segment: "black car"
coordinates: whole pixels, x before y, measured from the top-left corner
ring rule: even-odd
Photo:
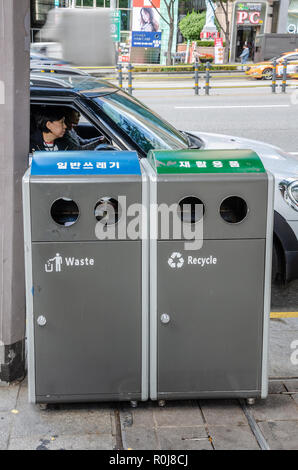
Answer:
[[[90,138],[100,135],[104,135],[110,144],[118,150],[136,150],[140,158],[145,157],[150,149],[175,149],[200,148],[203,142],[200,138],[177,131],[174,127],[167,123],[146,106],[117,87],[105,81],[88,76],[50,76],[43,74],[38,75],[32,74],[30,79],[31,85],[31,113],[33,118],[36,112],[41,112],[44,105],[69,106],[79,111],[82,118],[76,129],[82,138]]]
[[[260,157],[266,169],[275,175],[275,210],[274,233],[273,268],[273,278],[279,278],[287,281],[298,278],[298,184],[297,163],[292,156],[273,146],[257,141],[230,136],[193,132],[183,132],[176,129],[138,100],[117,87],[103,80],[88,76],[56,76],[44,74],[31,74],[31,125],[34,126],[34,113],[40,114],[44,106],[52,105],[73,108],[80,112],[81,119],[76,129],[79,135],[86,139],[104,135],[106,143],[96,149],[136,150],[140,158],[145,158],[150,149],[182,149],[195,148],[232,149],[249,148],[256,151]]]

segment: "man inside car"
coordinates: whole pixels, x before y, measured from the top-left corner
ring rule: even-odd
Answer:
[[[65,134],[64,133],[63,141],[65,145],[75,146],[81,150],[93,150],[99,145],[103,143],[108,143],[104,136],[100,136],[88,139],[83,139],[76,131],[75,127],[79,124],[80,118],[80,113],[73,108],[66,108],[65,111],[65,123],[67,127]]]

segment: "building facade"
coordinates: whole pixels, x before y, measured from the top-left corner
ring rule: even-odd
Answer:
[[[261,0],[255,3],[243,1],[239,2],[238,1],[234,2],[232,10],[231,44],[230,60],[233,62],[238,60],[245,44],[250,48],[250,51],[254,51],[256,36],[267,32],[271,32],[272,18],[272,10],[269,15],[269,8],[271,11],[268,0]]]
[[[142,10],[153,9],[149,0],[31,0],[31,12],[32,42],[36,33],[43,25],[48,11],[55,7],[98,8],[109,8],[113,6],[120,11],[120,43],[122,50],[131,51],[131,58],[133,62],[160,63],[164,65],[169,35],[169,29],[168,22],[163,20],[168,17],[164,0],[152,0],[159,10],[160,15],[154,11],[158,25],[158,30],[154,42],[149,34],[143,34],[143,42],[132,44],[132,34],[135,29],[136,15],[140,15]],[[228,2],[229,21],[231,46],[230,53],[230,62],[238,61],[241,52],[245,43],[250,46],[251,51],[253,51],[257,35],[265,33],[298,33],[298,0],[261,0],[255,1],[243,0]],[[175,7],[174,33],[172,51],[176,52],[177,38],[179,42],[179,31],[178,26],[179,20],[189,12],[196,11],[204,11],[206,7],[206,0],[176,0]],[[215,12],[221,24],[225,25],[225,16],[219,5]],[[153,47],[159,41],[158,47]]]

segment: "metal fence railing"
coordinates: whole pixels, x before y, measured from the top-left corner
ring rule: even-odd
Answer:
[[[219,74],[209,62],[203,65],[196,60],[194,64],[187,66],[187,71],[192,71],[192,75],[184,75],[179,77],[179,70],[185,70],[185,66],[176,66],[174,72],[171,67],[162,66],[163,71],[167,75],[162,75],[159,73],[154,74],[154,69],[152,65],[147,65],[150,69],[150,74],[143,70],[142,66],[138,65],[134,66],[130,63],[126,64],[118,64],[116,70],[116,74],[111,73],[106,77],[100,77],[108,80],[117,81],[119,87],[125,89],[131,94],[133,93],[133,81],[138,80],[153,81],[160,81],[162,76],[165,80],[169,80],[173,77],[174,80],[180,80],[190,79],[194,80],[194,86],[175,86],[167,87],[163,86],[143,87],[134,88],[141,90],[167,90],[165,89],[178,90],[193,89],[195,95],[209,95],[211,89],[222,88],[266,88],[271,87],[272,93],[276,93],[279,89],[284,94],[289,85],[287,81],[289,77],[287,71],[287,61],[282,64],[283,70],[282,74],[277,73],[277,66],[276,61],[272,62],[272,82],[263,84],[258,83],[246,84],[233,83],[233,78],[246,78],[244,73],[239,74],[237,70],[229,75],[224,75],[224,66]],[[222,85],[215,84],[218,79],[225,79],[227,78],[232,79],[230,83]],[[91,69],[115,71],[114,67],[94,67]],[[160,70],[161,66],[157,69]]]

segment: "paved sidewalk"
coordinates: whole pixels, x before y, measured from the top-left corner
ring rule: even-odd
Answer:
[[[0,386],[0,449],[38,450],[55,449],[77,449],[120,450],[124,449],[145,450],[248,449],[277,449],[298,450],[298,372],[297,355],[292,346],[298,342],[298,318],[270,320],[270,361],[269,374],[271,378],[269,386],[269,397],[265,400],[257,400],[254,406],[246,406],[245,401],[233,400],[200,400],[167,402],[165,408],[160,408],[156,402],[142,403],[135,410],[126,403],[106,403],[53,405],[44,410],[28,403],[26,380],[18,384],[7,386]],[[275,288],[273,299],[273,307],[281,311],[289,305],[297,310],[297,286],[295,282],[292,290],[283,291],[283,299]],[[293,353],[295,360],[291,360]]]
[[[27,382],[6,387],[0,387],[0,449],[37,450],[77,449],[96,450],[119,450],[123,449],[142,450],[148,449],[159,450],[195,450],[258,449],[262,448],[279,449],[298,449],[298,379],[281,381],[275,380],[270,382],[270,395],[266,401],[257,401],[255,405],[249,407],[237,400],[196,400],[181,402],[167,402],[166,407],[160,408],[157,403],[142,403],[135,410],[127,404],[101,403],[97,404],[53,405],[41,411],[38,406],[27,404]]]

